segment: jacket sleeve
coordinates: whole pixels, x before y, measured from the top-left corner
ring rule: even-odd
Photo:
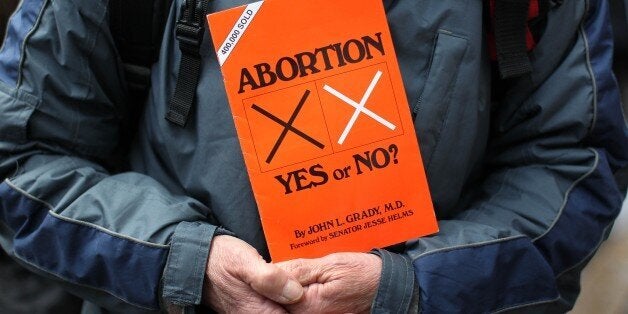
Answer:
[[[207,207],[190,197],[172,194],[154,179],[139,173],[112,173],[104,166],[118,148],[120,139],[127,131],[122,124],[129,109],[124,94],[124,86],[116,51],[109,31],[106,1],[59,1],[34,0],[23,1],[11,20],[7,38],[0,52],[0,177],[4,180],[0,185],[0,243],[3,249],[24,266],[38,273],[61,282],[73,293],[113,311],[128,312],[160,310],[164,302],[184,306],[200,303],[204,271],[210,243],[216,227],[210,223],[210,213]]]
[[[580,272],[610,231],[613,222],[620,211],[625,188],[615,181],[614,174],[628,164],[628,134],[621,110],[619,93],[612,71],[612,37],[608,17],[608,3],[603,0],[563,2],[562,6],[551,11],[545,34],[532,56],[534,71],[530,77],[515,81],[495,108],[492,117],[492,131],[486,152],[483,179],[476,184],[470,184],[465,196],[469,200],[460,214],[439,221],[440,232],[436,235],[409,242],[404,256],[380,251],[384,265],[380,287],[373,308],[376,312],[394,304],[402,313],[412,305],[412,287],[416,284],[420,310],[425,313],[547,312],[566,312],[572,307],[578,294]],[[571,26],[563,20],[574,20],[575,15],[581,24]]]

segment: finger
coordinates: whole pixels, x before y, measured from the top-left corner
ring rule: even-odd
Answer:
[[[319,282],[320,282],[320,279],[324,272],[324,260],[321,258],[317,259],[298,259],[279,263],[275,264],[280,268],[284,270],[290,275],[297,279],[300,284],[304,286]]]
[[[303,288],[300,283],[293,279],[287,272],[272,264],[265,263],[264,261],[261,261],[251,268],[251,271],[246,272],[244,280],[258,293],[276,302],[283,304],[289,304],[297,302],[303,297]]]
[[[283,306],[269,299],[259,295],[258,295],[252,300],[247,300],[250,302],[240,302],[226,310],[225,313],[244,314],[254,313],[273,314],[287,314],[288,312]]]

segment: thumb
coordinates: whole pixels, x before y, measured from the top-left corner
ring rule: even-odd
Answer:
[[[298,302],[302,298],[304,291],[302,286],[295,280],[289,276],[287,272],[272,264],[262,261],[255,266],[252,271],[248,272],[247,278],[244,278],[256,292],[281,304],[290,304]]]

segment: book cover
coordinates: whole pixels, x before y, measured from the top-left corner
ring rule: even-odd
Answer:
[[[342,251],[367,251],[376,247],[384,247],[438,231],[432,204],[409,108],[381,0],[265,0],[211,14],[207,17],[239,139],[271,255],[274,262],[296,258],[311,258]]]

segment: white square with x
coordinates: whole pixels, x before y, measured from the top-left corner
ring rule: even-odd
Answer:
[[[355,110],[352,116],[348,122],[338,141],[341,146],[344,142],[350,131],[353,127],[360,113],[363,113],[385,126],[391,130],[395,130],[396,126],[367,108],[365,106],[374,89],[382,75],[382,71],[378,71],[375,75],[359,103],[356,102],[328,85],[324,85],[323,89],[335,96],[349,105],[355,108]]]

